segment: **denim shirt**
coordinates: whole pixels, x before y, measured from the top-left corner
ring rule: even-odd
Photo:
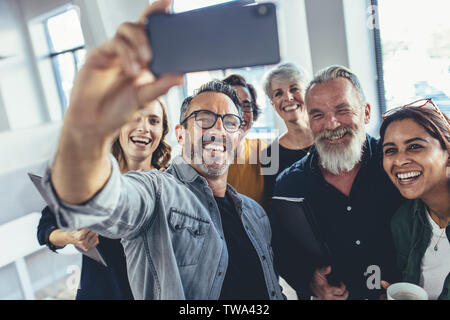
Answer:
[[[71,205],[64,203],[57,198],[50,181],[50,166],[41,182],[51,200],[51,206],[56,215],[60,227],[65,231],[87,227],[106,237],[113,238],[121,238],[127,259],[127,266],[130,283],[135,299],[211,299],[215,300],[219,298],[228,263],[228,254],[221,223],[220,213],[211,190],[205,178],[197,173],[193,168],[180,157],[175,158],[166,172],[153,171],[133,172],[121,175],[116,161],[111,155],[112,173],[104,187],[91,199],[82,205]],[[260,259],[269,296],[272,299],[284,299],[273,266],[273,254],[270,243],[271,239],[271,231],[268,217],[262,208],[253,200],[236,192],[229,184],[226,191],[233,201],[247,233]]]

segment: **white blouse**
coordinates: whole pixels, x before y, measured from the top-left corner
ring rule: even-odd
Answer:
[[[432,227],[432,237],[428,247],[423,258],[422,257],[421,269],[420,286],[423,287],[428,294],[430,300],[437,300],[443,289],[443,286],[445,279],[450,272],[450,244],[445,231],[445,228],[440,228],[433,219],[432,219],[427,209],[427,217],[429,222]],[[434,249],[437,243],[437,251]]]

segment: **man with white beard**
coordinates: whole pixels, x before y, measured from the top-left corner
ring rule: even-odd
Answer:
[[[295,163],[281,174],[277,180],[274,197],[304,198],[309,205],[318,227],[319,232],[331,254],[331,262],[317,261],[302,250],[305,244],[295,242],[295,236],[287,232],[287,224],[270,214],[273,231],[273,244],[277,269],[282,277],[295,288],[300,296],[304,297],[312,295],[322,299],[344,300],[349,299],[378,299],[382,293],[378,279],[390,278],[396,281],[397,275],[389,222],[391,216],[401,203],[402,198],[383,171],[381,164],[381,148],[377,140],[366,134],[365,125],[369,123],[371,107],[366,101],[359,79],[351,71],[341,66],[332,66],[318,72],[306,91],[306,105],[315,145],[310,155]],[[370,270],[375,270],[381,273],[372,275]]]

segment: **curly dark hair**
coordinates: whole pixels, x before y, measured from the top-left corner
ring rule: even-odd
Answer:
[[[253,107],[252,111],[253,115],[253,121],[256,122],[259,116],[262,112],[261,108],[256,104],[257,96],[256,91],[253,85],[249,84],[245,79],[245,78],[240,75],[236,74],[231,74],[233,75],[230,75],[224,79],[222,81],[232,86],[241,86],[248,89],[249,92],[252,100]]]
[[[162,125],[163,123],[163,131],[159,145],[153,153],[151,161],[151,165],[157,169],[166,168],[171,158],[171,153],[172,147],[164,140],[169,131],[169,127],[168,118],[164,104],[158,99],[156,101],[160,104],[163,114]],[[111,152],[118,162],[121,170],[126,170],[127,166],[126,159],[122,148],[119,139],[119,134],[114,141]]]

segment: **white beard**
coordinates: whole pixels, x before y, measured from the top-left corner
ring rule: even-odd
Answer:
[[[197,165],[197,167],[205,177],[217,177],[223,175],[227,170],[234,159],[234,155],[232,151],[227,151],[227,160],[221,163],[217,162],[213,157],[205,159],[203,155],[202,138],[197,139],[198,143],[196,144],[192,143],[192,141],[189,134],[188,134],[184,143],[183,153],[184,157],[189,156],[188,163]],[[232,146],[232,142],[223,137],[218,137],[214,140],[222,143],[224,140],[228,150],[233,150]],[[201,132],[195,132],[194,134],[201,134]]]
[[[365,128],[361,127],[357,130],[353,130],[349,128],[345,128],[353,135],[348,146],[336,145],[329,145],[322,141],[322,133],[315,138],[315,143],[320,159],[320,165],[332,174],[337,175],[342,172],[347,172],[353,169],[361,160],[363,154],[364,144],[366,139]]]

